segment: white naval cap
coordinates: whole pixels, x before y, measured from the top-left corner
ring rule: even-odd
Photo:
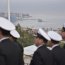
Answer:
[[[48,35],[52,40],[57,41],[61,41],[62,40],[62,36],[56,32],[54,31],[50,31],[49,30]]]
[[[2,17],[0,17],[0,27],[5,30],[9,31],[15,29],[15,25],[13,23],[6,19]]]
[[[38,34],[42,35],[45,39],[50,41],[51,39],[50,38],[43,29],[40,28],[38,31]]]
[[[65,22],[63,25],[64,29],[65,27]]]
[[[10,34],[15,38],[20,38],[20,34],[15,30],[12,30],[11,32],[10,30]]]

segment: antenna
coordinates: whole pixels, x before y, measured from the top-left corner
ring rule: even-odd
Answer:
[[[8,19],[10,22],[10,0],[8,0]]]

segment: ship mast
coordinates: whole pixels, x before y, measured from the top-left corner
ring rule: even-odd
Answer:
[[[10,0],[8,0],[8,19],[10,22]]]

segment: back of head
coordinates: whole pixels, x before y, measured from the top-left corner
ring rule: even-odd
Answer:
[[[39,36],[40,35],[47,40],[50,41],[50,39],[46,32],[42,29],[40,28],[38,31]]]
[[[11,30],[15,29],[15,27],[13,23],[12,23],[8,20],[6,18],[0,17],[0,37],[5,36],[9,36]]]
[[[0,34],[1,32],[3,36],[9,36],[10,35],[10,31],[5,30],[1,28],[0,29]]]
[[[20,35],[17,30],[11,30],[10,33],[11,36],[15,38],[20,38]]]
[[[65,24],[64,22],[62,29],[63,32],[65,32]]]
[[[44,42],[47,43],[47,41],[50,41],[50,39],[46,32],[42,29],[40,28],[38,31],[37,35],[41,40],[42,38]]]
[[[62,40],[62,36],[58,33],[54,31],[49,31],[48,34],[51,39],[52,42],[57,43],[61,41]]]
[[[0,17],[0,28],[4,29],[5,30],[10,31],[15,29],[15,25],[13,23],[6,19],[2,17]]]

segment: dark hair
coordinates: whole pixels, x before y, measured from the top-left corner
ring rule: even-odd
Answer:
[[[59,44],[59,41],[56,41],[51,39],[52,43],[55,44]]]
[[[37,37],[41,39],[43,39],[44,43],[45,42],[49,41],[43,37],[43,36],[38,33],[37,32]]]
[[[63,27],[62,26],[62,31],[65,31],[65,28]]]
[[[0,29],[0,30],[4,36],[6,36],[10,35],[10,31],[5,30],[1,28]]]

